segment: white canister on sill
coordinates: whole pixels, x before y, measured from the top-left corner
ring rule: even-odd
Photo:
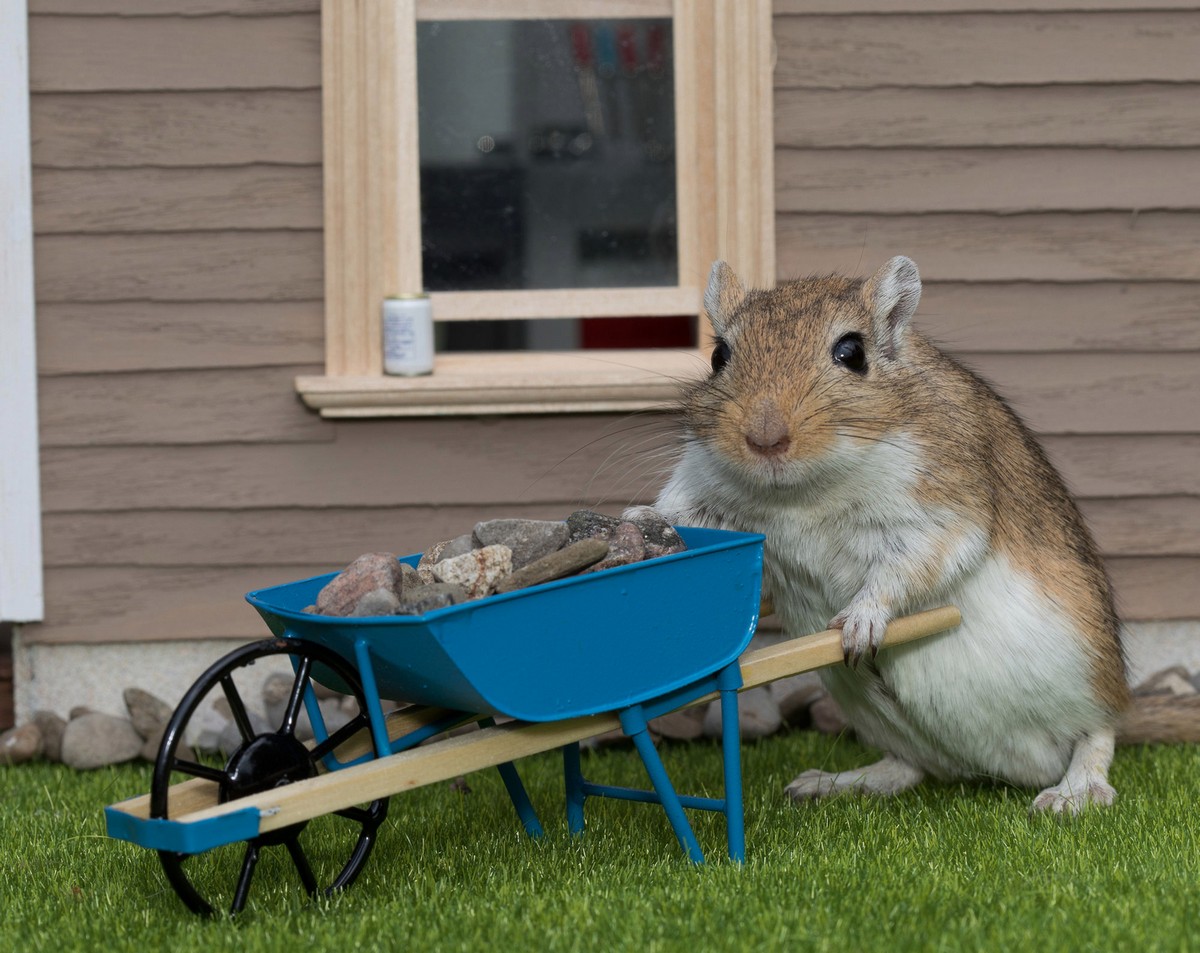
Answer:
[[[393,375],[414,376],[432,373],[434,365],[434,339],[431,303],[428,295],[421,293],[386,297],[383,302],[382,315],[383,357],[385,373]]]

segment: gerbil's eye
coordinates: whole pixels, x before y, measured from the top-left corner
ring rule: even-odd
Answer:
[[[720,372],[727,364],[731,356],[731,349],[727,342],[721,339],[718,339],[712,352],[711,359],[712,368],[714,373]]]
[[[867,363],[866,352],[862,337],[856,333],[850,333],[840,338],[834,346],[832,353],[832,358],[835,363],[842,365],[859,374],[865,374],[867,370]]]

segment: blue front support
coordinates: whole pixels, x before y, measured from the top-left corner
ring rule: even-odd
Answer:
[[[726,820],[729,857],[738,862],[743,862],[745,850],[737,691],[742,685],[740,666],[735,662],[710,677],[653,701],[625,709],[619,715],[623,731],[632,739],[646,769],[654,790],[643,790],[597,784],[586,780],[582,773],[579,744],[575,743],[563,747],[568,829],[573,835],[584,830],[584,805],[587,797],[594,796],[661,804],[680,844],[691,860],[702,864],[704,857],[683,809],[695,809],[722,812]],[[648,732],[647,721],[715,690],[719,692],[722,716],[722,748],[725,797],[720,799],[677,795]]]
[[[510,761],[499,764],[497,768],[516,811],[527,833],[533,837],[541,837],[544,833],[542,827],[514,764]],[[477,722],[481,728],[489,727],[495,724],[494,719],[488,717]]]
[[[723,766],[728,850],[730,858],[739,863],[745,862],[744,812],[741,765],[740,728],[738,701],[738,691],[742,683],[739,665],[733,665],[723,670],[717,677],[721,705]]]
[[[355,644],[355,656],[367,701],[369,722],[376,749],[389,754],[408,749],[428,738],[452,727],[463,720],[462,715],[451,715],[448,719],[433,723],[399,738],[394,743],[389,740],[385,717],[382,708],[367,641],[359,638]],[[498,765],[498,769],[522,825],[530,836],[542,836],[543,828],[512,761]],[[493,726],[494,720],[490,717],[478,720],[480,727]]]

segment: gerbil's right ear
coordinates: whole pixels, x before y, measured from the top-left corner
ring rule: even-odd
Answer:
[[[863,286],[863,299],[872,316],[872,332],[877,344],[887,357],[894,358],[920,301],[922,286],[916,264],[907,257],[897,255],[884,264]]]
[[[723,334],[734,313],[744,300],[746,292],[742,282],[727,263],[719,259],[712,266],[707,287],[704,296],[704,307],[715,332],[718,336]]]

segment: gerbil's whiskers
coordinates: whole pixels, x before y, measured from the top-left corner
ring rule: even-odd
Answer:
[[[614,422],[596,437],[580,445],[562,457],[527,485],[521,493],[521,498],[526,498],[537,485],[569,461],[575,458],[585,451],[605,442],[618,439],[621,435],[657,427],[663,427],[664,423],[659,417],[648,417],[646,413],[639,411],[625,416]],[[588,482],[589,487],[598,470],[596,470]],[[609,456],[609,458],[620,449],[619,445]]]
[[[613,487],[618,488],[628,485],[632,480],[641,480],[635,497],[639,496],[645,486],[677,458],[682,449],[677,440],[664,441],[669,435],[660,431],[653,431],[642,435],[639,439],[626,441],[612,451],[598,467],[586,485],[585,492],[591,499],[595,481],[606,472],[613,472]],[[623,463],[623,469],[611,471],[611,464],[615,458]],[[603,500],[596,499],[597,504]],[[648,446],[652,449],[644,450]]]

